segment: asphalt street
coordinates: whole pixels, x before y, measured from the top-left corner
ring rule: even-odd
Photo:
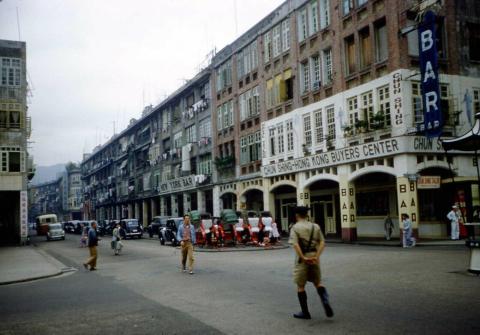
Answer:
[[[411,249],[388,247],[329,244],[321,258],[323,281],[329,291],[335,315],[331,320],[325,317],[319,298],[311,285],[307,290],[309,306],[313,319],[308,321],[292,319],[292,313],[299,310],[295,288],[292,281],[293,249],[265,251],[217,253],[196,252],[195,275],[181,273],[179,265],[179,250],[168,246],[160,246],[157,240],[127,240],[122,255],[114,256],[107,236],[99,245],[98,272],[85,271],[81,265],[89,251],[79,247],[79,235],[67,235],[67,241],[46,242],[38,239],[37,246],[65,264],[79,270],[63,276],[33,282],[0,287],[0,334],[177,334],[318,334],[480,334],[480,278],[467,273],[468,251],[463,247],[422,247]]]

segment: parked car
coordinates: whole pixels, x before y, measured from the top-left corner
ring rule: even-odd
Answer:
[[[53,223],[48,225],[48,230],[46,235],[47,241],[58,239],[60,239],[64,240],[65,238],[65,232],[63,228],[61,223]]]
[[[113,231],[113,230],[118,222],[120,222],[117,220],[104,220],[105,232],[105,234],[112,235]]]
[[[124,238],[131,238],[135,237],[142,238],[143,233],[143,229],[139,223],[137,219],[123,219],[120,223],[122,227],[125,234]]]
[[[166,225],[167,219],[169,219],[169,217],[165,216],[157,216],[153,217],[152,221],[147,228],[147,231],[150,237],[152,237],[155,235],[159,235],[160,229],[165,227]]]
[[[183,219],[182,217],[179,217],[175,218],[170,218],[166,220],[166,225],[160,229],[159,236],[159,238],[161,245],[165,245],[166,242],[171,242],[173,246],[177,246],[179,243],[177,236],[178,227],[182,224],[183,224]]]

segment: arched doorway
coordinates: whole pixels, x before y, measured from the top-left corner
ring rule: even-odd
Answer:
[[[222,202],[222,209],[231,209],[236,210],[237,197],[235,193],[231,192],[227,192],[220,196],[221,204]]]
[[[336,181],[325,179],[314,181],[309,187],[310,195],[311,219],[321,227],[322,231],[326,237],[337,237],[341,236],[341,230],[339,198],[339,185]]]
[[[295,218],[294,209],[297,203],[296,188],[290,185],[280,185],[271,191],[274,197],[275,210],[271,212],[275,217],[275,221],[277,222],[277,226],[283,233],[287,233],[289,230],[289,225],[295,222]]]
[[[380,238],[385,236],[384,227],[384,222],[387,215],[390,215],[395,227],[393,237],[399,237],[399,229],[397,192],[396,188],[397,182],[396,177],[390,174],[383,172],[370,172],[359,176],[354,180],[355,188],[356,219],[357,225],[357,237]]]
[[[264,206],[263,205],[263,193],[261,190],[255,189],[251,189],[249,190],[248,190],[242,195],[241,202],[246,204],[245,205],[245,209],[248,210],[256,211],[258,212],[263,211]]]

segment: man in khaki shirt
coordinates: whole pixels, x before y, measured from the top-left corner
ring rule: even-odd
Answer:
[[[294,314],[294,318],[305,319],[312,319],[308,309],[307,298],[305,287],[307,281],[312,282],[315,286],[320,297],[327,317],[333,317],[333,311],[329,303],[328,295],[325,288],[321,283],[321,276],[319,262],[319,258],[325,246],[325,240],[320,228],[317,224],[311,222],[306,219],[309,208],[302,206],[297,206],[295,210],[297,223],[291,228],[289,243],[292,244],[296,252],[296,259],[294,269],[294,281],[297,285],[298,297],[302,312]]]

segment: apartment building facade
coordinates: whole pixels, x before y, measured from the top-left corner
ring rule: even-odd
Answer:
[[[2,214],[0,218],[0,244],[4,243],[9,244],[25,243],[27,236],[28,211],[27,184],[28,178],[32,176],[33,163],[28,156],[27,147],[27,140],[30,135],[30,118],[27,112],[26,50],[26,42],[0,40],[0,156],[1,160],[0,171],[0,210]]]
[[[139,120],[132,120],[128,128],[116,135],[107,143],[95,149],[93,153],[85,158],[82,163],[82,175],[84,186],[83,213],[85,218],[101,220],[106,219],[138,218],[145,227],[154,216],[182,216],[184,212],[195,209],[213,212],[212,148],[210,99],[210,69],[207,67],[157,106],[146,108]]]
[[[353,241],[360,237],[382,237],[384,219],[389,214],[395,222],[397,236],[403,227],[398,217],[405,212],[412,220],[415,234],[422,238],[443,238],[448,232],[445,216],[453,203],[459,204],[465,221],[471,221],[474,208],[479,205],[477,174],[474,157],[471,153],[445,152],[439,139],[425,137],[424,116],[425,103],[422,95],[418,29],[427,10],[435,12],[436,45],[438,56],[439,104],[442,110],[443,126],[442,138],[452,138],[466,133],[473,126],[475,113],[480,112],[479,94],[479,2],[429,1],[340,1],[331,3],[329,25],[318,31],[314,29],[317,16],[312,13],[318,5],[310,1],[297,10],[299,44],[298,91],[293,90],[299,106],[289,113],[270,118],[262,123],[261,137],[263,154],[262,168],[264,193],[264,209],[273,212],[284,231],[293,220],[291,205],[300,203],[311,206],[313,219],[320,223],[327,236],[340,237],[345,241]],[[319,57],[309,52],[309,46],[316,44]],[[323,50],[332,50],[326,58],[322,58]]]

